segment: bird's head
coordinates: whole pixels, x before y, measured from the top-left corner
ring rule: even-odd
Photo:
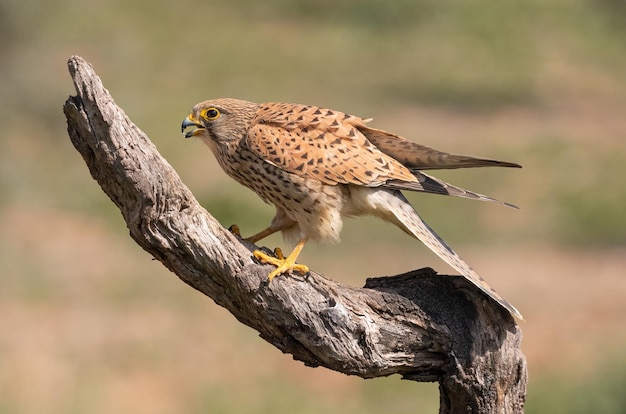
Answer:
[[[202,138],[203,140],[208,139],[216,143],[224,143],[232,141],[238,141],[245,137],[251,121],[255,115],[258,108],[258,104],[241,100],[226,98],[201,102],[194,106],[192,110],[182,123],[181,130],[185,138],[196,137]],[[194,127],[194,129],[185,132],[189,127]]]

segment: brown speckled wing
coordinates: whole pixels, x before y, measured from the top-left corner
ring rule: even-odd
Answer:
[[[382,130],[370,128],[364,125],[358,127],[361,133],[373,144],[381,151],[400,162],[406,167],[410,169],[420,170],[439,169],[449,169],[492,166],[505,167],[512,167],[521,168],[519,164],[507,162],[461,155],[455,155],[412,142],[402,137]]]
[[[361,118],[335,111],[312,106],[282,103],[262,104],[248,131],[247,144],[250,149],[266,161],[284,170],[304,177],[316,179],[328,185],[347,184],[370,186],[379,186],[390,180],[417,182],[416,177],[402,164],[380,150],[367,139],[358,128],[364,126],[364,122]]]

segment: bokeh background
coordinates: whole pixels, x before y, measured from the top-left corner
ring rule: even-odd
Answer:
[[[375,119],[373,125],[440,149],[520,162],[525,169],[441,172],[438,177],[519,205],[522,210],[437,196],[409,195],[427,221],[525,315],[523,348],[531,371],[526,413],[623,413],[626,409],[626,185],[626,1],[618,0],[453,1],[449,0],[305,0],[243,1],[0,0],[0,413],[373,413],[438,412],[438,385],[407,382],[393,377],[368,381],[318,368],[307,368],[270,346],[220,307],[188,287],[132,242],[119,212],[97,186],[66,135],[62,104],[74,91],[65,63],[75,53],[91,62],[118,103],[151,138],[206,208],[226,226],[238,222],[246,235],[258,231],[271,219],[273,209],[223,175],[206,146],[180,136],[180,123],[196,102],[215,97],[236,97],[256,101],[286,101],[315,104]],[[452,271],[419,243],[387,224],[368,218],[347,222],[340,245],[307,247],[301,261],[349,285],[361,286],[366,276],[389,275],[429,265],[444,274]],[[283,244],[277,236],[264,242],[270,247]]]

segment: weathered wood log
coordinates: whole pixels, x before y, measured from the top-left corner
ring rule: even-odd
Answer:
[[[520,349],[521,331],[507,312],[462,277],[439,275],[427,268],[396,276],[369,279],[363,288],[346,287],[316,273],[278,277],[268,284],[267,275],[272,266],[258,264],[251,253],[256,247],[243,241],[225,229],[201,207],[170,165],[163,159],[149,139],[114,102],[91,66],[80,57],[74,56],[67,62],[78,95],[69,97],[64,106],[70,139],[84,159],[93,177],[120,210],[135,241],[187,284],[203,293],[228,310],[241,322],[257,330],[263,339],[309,366],[323,366],[346,374],[369,378],[398,374],[408,380],[440,382],[441,413],[523,413],[527,380],[526,361]]]

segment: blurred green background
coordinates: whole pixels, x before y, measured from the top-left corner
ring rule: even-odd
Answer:
[[[226,226],[238,222],[246,235],[262,229],[271,218],[273,209],[223,175],[206,146],[180,137],[180,123],[195,102],[216,97],[236,97],[256,101],[287,101],[314,104],[376,119],[372,124],[442,150],[499,158],[524,164],[524,170],[457,171],[434,174],[453,183],[520,205],[521,210],[435,196],[409,195],[426,220],[528,318],[522,326],[530,373],[527,413],[626,413],[626,277],[626,33],[624,0],[465,1],[437,0],[204,1],[0,0],[0,413],[373,413],[438,412],[437,384],[418,384],[391,378],[364,381],[325,370],[307,368],[271,347],[222,309],[182,283],[131,241],[118,211],[97,186],[67,136],[61,104],[74,91],[65,63],[75,53],[91,62],[118,104],[151,138],[206,208]],[[340,245],[307,247],[301,261],[350,285],[361,286],[366,276],[394,274],[429,265],[445,274],[452,271],[418,243],[391,226],[369,218],[347,222]],[[267,246],[283,245],[279,236],[264,241]]]

